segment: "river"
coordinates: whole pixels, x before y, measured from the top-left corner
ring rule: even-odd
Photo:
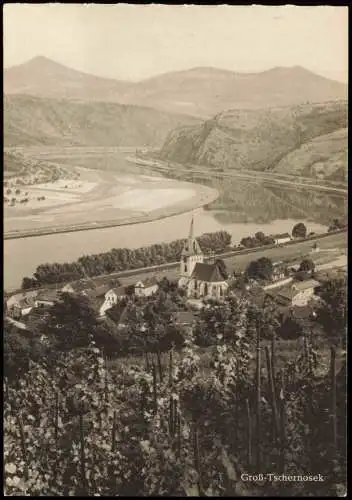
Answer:
[[[158,220],[134,225],[50,235],[4,241],[4,287],[7,292],[20,287],[23,277],[32,275],[39,264],[58,262],[71,262],[76,260],[84,254],[90,254],[106,252],[114,248],[136,248],[156,243],[169,242],[176,239],[187,237],[191,218],[191,212]],[[261,231],[267,234],[274,234],[287,232],[291,233],[293,227],[297,221],[292,219],[276,220],[268,224],[254,223],[220,223],[214,216],[213,212],[199,209],[193,212],[195,216],[195,232],[197,237],[206,232],[225,230],[231,234],[233,244],[237,244],[244,236],[252,236],[256,231]],[[326,232],[326,227],[320,224],[306,221],[308,232]]]

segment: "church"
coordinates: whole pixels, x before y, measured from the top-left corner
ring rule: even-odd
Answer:
[[[194,236],[194,220],[192,216],[189,234],[188,238],[181,253],[179,287],[185,289],[189,298],[214,298],[219,299],[224,296],[228,286],[225,276],[219,266],[215,263],[204,263],[204,255],[200,247],[198,242]]]

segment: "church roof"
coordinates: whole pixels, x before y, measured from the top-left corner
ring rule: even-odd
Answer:
[[[196,263],[192,274],[192,278],[200,281],[213,282],[219,282],[226,281],[226,277],[222,273],[219,267],[214,263],[210,264],[206,263]]]

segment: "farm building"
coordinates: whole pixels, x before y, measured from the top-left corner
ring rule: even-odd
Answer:
[[[276,292],[272,292],[268,294],[270,296],[280,305],[288,307],[302,307],[307,305],[315,295],[315,290],[321,285],[318,281],[310,279],[305,281],[293,283],[291,287],[278,290]]]
[[[288,242],[292,239],[289,233],[285,233],[281,234],[271,235],[271,238],[273,238],[275,242],[275,244],[283,244]]]

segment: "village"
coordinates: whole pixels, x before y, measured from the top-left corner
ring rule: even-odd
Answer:
[[[194,220],[192,216],[188,236],[181,254],[177,281],[172,283],[184,297],[184,309],[175,313],[173,317],[174,323],[181,327],[191,328],[203,308],[209,307],[209,302],[220,302],[229,296],[237,296],[245,291],[250,293],[254,303],[267,297],[271,299],[282,315],[290,317],[314,319],[316,306],[319,301],[319,291],[323,283],[337,277],[343,277],[346,273],[345,266],[335,267],[315,265],[313,257],[321,251],[317,243],[313,244],[309,255],[300,261],[286,262],[282,260],[274,262],[265,257],[251,262],[245,271],[240,271],[227,267],[223,260],[211,254],[204,254],[194,234]],[[126,325],[124,321],[130,303],[136,300],[155,296],[165,282],[165,277],[161,279],[151,274],[145,278],[136,280],[127,285],[122,285],[118,279],[103,283],[89,278],[84,279],[51,289],[30,290],[17,293],[6,299],[5,306],[6,316],[9,321],[23,331],[29,331],[36,326],[37,322],[48,313],[53,306],[62,300],[63,293],[75,297],[86,297],[98,320],[116,323],[118,329],[124,329]],[[276,245],[280,246],[292,240],[291,236],[286,233],[270,236]]]

